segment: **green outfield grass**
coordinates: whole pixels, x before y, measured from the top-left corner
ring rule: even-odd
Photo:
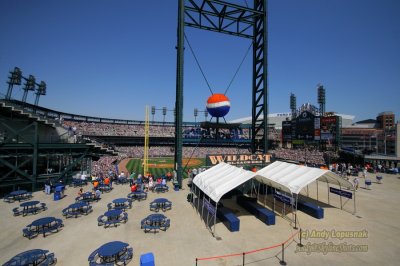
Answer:
[[[172,173],[173,170],[174,158],[152,158],[148,160],[150,165],[149,167],[149,171],[154,177],[158,177],[163,175],[169,171]],[[196,168],[205,166],[205,158],[192,158],[190,164],[186,166],[187,159],[186,161],[184,158],[182,166],[185,167],[184,172],[184,178],[187,178],[187,168]],[[142,173],[143,175],[142,159],[131,159],[126,166],[129,172],[134,172],[137,174]],[[171,167],[162,166],[167,164]]]

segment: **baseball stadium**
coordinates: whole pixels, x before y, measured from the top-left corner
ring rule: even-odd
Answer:
[[[123,265],[160,266],[215,265],[221,266],[246,265],[253,266],[276,265],[396,265],[399,258],[397,236],[400,231],[396,209],[399,188],[399,126],[392,112],[381,113],[368,127],[352,122],[354,116],[325,111],[326,91],[322,84],[317,85],[317,103],[297,105],[295,95],[290,95],[290,112],[268,114],[267,57],[267,0],[255,0],[253,5],[239,5],[224,1],[179,1],[178,21],[176,98],[173,121],[154,120],[155,106],[143,106],[147,113],[142,121],[93,116],[50,109],[39,104],[39,97],[45,97],[47,88],[44,82],[38,84],[32,76],[25,76],[19,67],[10,66],[6,92],[0,93],[0,229],[0,265]],[[231,107],[228,95],[213,93],[207,100],[202,121],[183,121],[183,91],[184,27],[193,27],[252,40],[252,103],[251,116],[228,121],[224,120]],[[188,14],[193,13],[206,16],[211,25]],[[232,20],[236,27],[219,23],[222,19]],[[35,102],[30,104],[27,94],[35,94]],[[14,95],[17,89],[24,93],[20,100]],[[386,126],[382,121],[393,124]],[[195,109],[196,119],[199,111]]]

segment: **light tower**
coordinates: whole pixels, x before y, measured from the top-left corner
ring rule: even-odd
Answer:
[[[296,115],[296,96],[292,93],[291,92],[290,99],[290,106],[292,117],[292,119],[294,119]]]
[[[38,87],[36,93],[36,95],[35,104],[33,105],[37,106],[38,104],[40,95],[46,95],[46,91],[47,87],[46,83],[43,81],[42,80]]]
[[[27,79],[24,78],[26,81],[24,88],[23,87],[24,93],[22,98],[22,102],[26,102],[28,91],[33,91],[35,90],[36,82],[35,77],[33,75],[29,75],[29,78]]]
[[[320,84],[317,85],[318,95],[318,102],[320,106],[320,115],[323,116],[325,115],[325,104],[326,100],[325,91],[324,87]]]
[[[22,74],[21,70],[17,67],[16,68],[15,66],[14,71],[10,71],[9,81],[7,82],[9,85],[5,99],[8,100],[12,99],[11,98],[12,90],[14,85],[21,85],[22,75]]]

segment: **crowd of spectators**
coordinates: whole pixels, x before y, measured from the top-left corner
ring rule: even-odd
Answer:
[[[242,154],[249,153],[248,149],[242,149],[234,147],[183,147],[182,154],[183,152],[183,158],[204,158],[208,154]],[[133,158],[142,158],[144,154],[144,146],[117,146],[116,149],[119,152],[123,153],[126,157]],[[149,149],[149,157],[160,157],[167,156],[169,157],[174,156],[174,146],[151,146]]]
[[[71,135],[88,136],[128,136],[132,137],[137,136],[144,136],[145,132],[145,124],[139,124],[135,125],[127,124],[101,123],[89,122],[85,122],[64,120],[63,125],[70,133]],[[188,126],[184,126],[182,134],[183,133],[184,138],[215,138],[216,134],[216,131],[212,129],[205,129],[198,127]],[[170,125],[155,125],[149,124],[149,137],[173,137],[175,134],[175,127]],[[219,138],[224,139],[249,139],[249,129],[219,129]]]
[[[273,155],[277,158],[287,160],[302,162],[308,164],[321,165],[325,165],[324,155],[323,152],[317,151],[319,150],[309,149],[289,149],[279,148],[271,151]]]
[[[92,136],[144,136],[145,132],[144,124],[140,125],[121,124],[107,123],[84,122],[72,121],[68,121],[64,120],[63,123],[64,128],[70,130],[75,128],[76,132],[81,135]],[[174,136],[174,127],[166,125],[150,125],[149,133],[151,137],[170,137]]]

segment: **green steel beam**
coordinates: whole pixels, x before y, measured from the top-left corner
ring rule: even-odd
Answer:
[[[184,0],[179,0],[178,11],[177,43],[177,60],[176,93],[176,99],[175,108],[176,112],[175,121],[175,170],[177,173],[177,178],[178,186],[182,189],[183,168],[182,170],[182,134],[183,112],[183,85],[184,63],[184,27],[185,15]]]
[[[253,71],[252,94],[252,149],[253,153],[260,148],[265,154],[268,149],[267,127],[268,123],[268,97],[267,74],[267,0],[254,0],[253,7],[242,6],[224,1],[216,0],[178,0],[177,55],[176,86],[176,101],[175,106],[176,110],[175,125],[175,169],[177,172],[179,186],[182,187],[182,126],[183,94],[184,38],[184,27],[186,26],[211,31],[252,39],[253,43]]]

